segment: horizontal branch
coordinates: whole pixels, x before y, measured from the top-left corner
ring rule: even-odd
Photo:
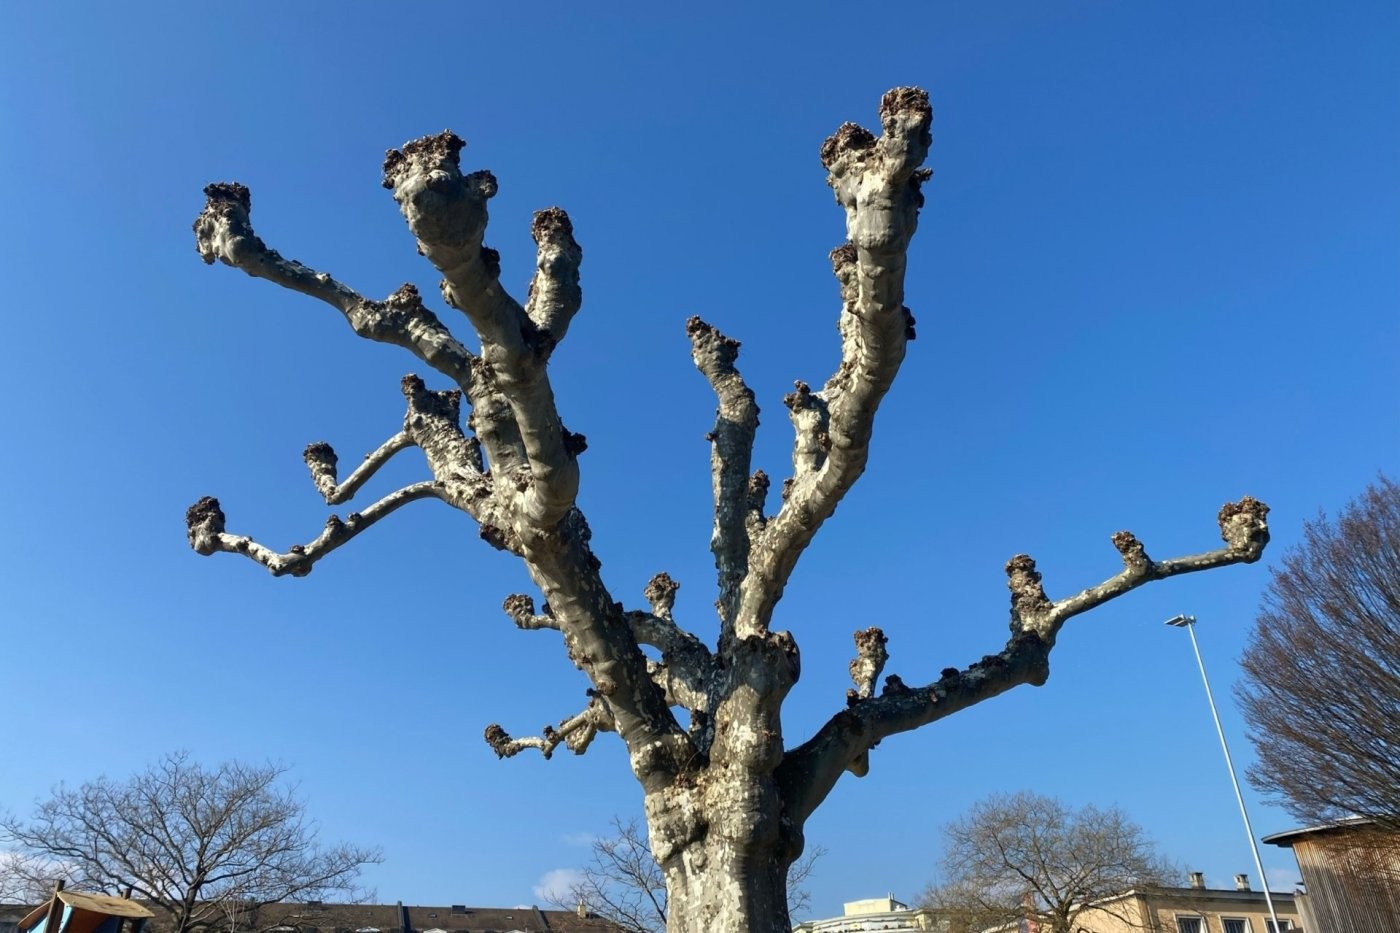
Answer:
[[[1049,675],[1049,656],[1060,628],[1070,618],[1151,581],[1185,573],[1259,560],[1268,541],[1267,506],[1249,496],[1221,508],[1218,519],[1225,547],[1200,554],[1155,562],[1132,533],[1118,532],[1112,538],[1126,569],[1100,584],[1058,601],[1051,601],[1044,592],[1034,561],[1024,554],[1011,558],[1006,567],[1012,606],[1011,637],[1000,652],[985,657],[963,669],[946,668],[938,681],[914,689],[895,676],[888,677],[880,697],[859,698],[829,719],[810,740],[787,753],[777,772],[793,817],[800,823],[820,804],[846,769],[862,775],[868,766],[868,751],[883,738],[923,726],[1023,684],[1043,685]],[[857,643],[868,642],[863,654],[880,655],[884,650],[884,635],[876,629],[857,634]],[[852,676],[866,674],[860,658],[852,664]]]
[[[599,731],[616,731],[613,719],[604,702],[595,695],[584,710],[561,721],[557,727],[545,726],[540,737],[514,738],[498,724],[487,725],[484,734],[486,741],[500,758],[512,757],[525,749],[538,749],[546,760],[551,758],[554,751],[561,742],[576,755],[583,755]]]
[[[434,482],[421,482],[400,489],[384,497],[361,512],[352,512],[343,521],[336,515],[329,516],[323,531],[306,545],[293,545],[285,554],[270,549],[245,536],[225,532],[225,517],[216,498],[205,496],[187,510],[186,519],[190,545],[196,552],[206,556],[218,552],[241,554],[263,565],[275,576],[289,575],[304,576],[311,571],[315,563],[400,507],[418,499],[443,498],[441,486]]]
[[[407,283],[382,302],[369,300],[325,273],[318,272],[297,261],[287,260],[257,237],[250,222],[251,196],[248,188],[238,183],[214,183],[205,187],[206,206],[194,222],[197,250],[207,265],[217,261],[323,301],[340,311],[360,337],[403,347],[467,391],[473,379],[474,357],[422,303],[415,287]]]

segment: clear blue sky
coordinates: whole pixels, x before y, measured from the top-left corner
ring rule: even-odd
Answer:
[[[239,179],[253,189],[255,225],[272,246],[380,297],[406,280],[437,291],[377,174],[384,149],[449,126],[469,140],[463,163],[499,175],[490,239],[518,292],[531,272],[530,211],[566,206],[585,250],[585,305],[552,367],[564,419],[589,437],[582,497],[611,588],[631,605],[657,569],[683,582],[677,615],[711,637],[707,444],[714,400],[689,361],[683,320],[698,313],[745,342],[741,362],[764,407],[759,462],[783,476],[791,437],[779,398],[796,377],[819,383],[835,362],[837,296],[825,255],[844,235],[816,150],[843,120],[874,125],[880,93],[900,83],[927,87],[934,103],[934,170],[907,280],[920,335],[879,418],[871,468],[801,564],[778,615],[803,647],[803,678],[786,708],[790,745],[842,705],[853,629],[878,622],[890,634],[891,671],[918,683],[997,648],[1007,633],[1003,561],[1021,550],[1037,556],[1052,597],[1098,582],[1119,565],[1108,535],[1130,527],[1158,558],[1214,547],[1218,505],[1248,492],[1271,503],[1276,560],[1318,509],[1335,509],[1399,459],[1400,11],[1377,3],[913,3],[732,6],[457,4],[5,4],[0,16],[0,165],[6,184],[0,251],[7,321],[0,343],[0,653],[10,685],[1,719],[0,804],[22,810],[55,783],[130,772],[170,750],[290,763],[326,836],[383,846],[387,859],[366,878],[389,902],[530,903],[542,875],[582,863],[580,839],[639,807],[618,741],[605,736],[585,758],[496,760],[479,735],[488,721],[525,734],[578,708],[585,684],[548,633],[518,633],[498,609],[505,594],[528,587],[515,563],[481,543],[466,517],[430,503],[411,506],[298,580],[272,578],[247,560],[197,557],[186,546],[182,511],[202,494],[219,495],[233,529],[282,547],[315,534],[326,515],[299,457],[307,441],[328,439],[350,463],[394,432],[403,412],[396,381],[417,362],[395,348],[362,343],[326,306],[198,260],[190,230],[206,181]],[[814,916],[887,891],[911,899],[933,874],[937,828],[987,792],[1025,789],[1126,808],[1176,858],[1220,884],[1252,868],[1187,638],[1160,621],[1193,612],[1239,760],[1253,759],[1229,690],[1267,572],[1263,564],[1154,585],[1072,623],[1057,649],[1050,680],[879,747],[868,778],[844,780],[807,830],[829,853],[814,874]],[[1290,828],[1289,816],[1249,796],[1260,833]],[[374,486],[380,492],[427,474],[408,456]],[[1276,882],[1295,879],[1291,854],[1268,850]]]

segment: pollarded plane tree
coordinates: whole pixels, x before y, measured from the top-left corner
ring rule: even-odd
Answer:
[[[890,735],[916,729],[1022,684],[1043,684],[1057,634],[1068,619],[1155,579],[1258,559],[1267,541],[1266,506],[1249,497],[1221,508],[1223,548],[1159,562],[1127,531],[1112,536],[1124,567],[1105,581],[1057,601],[1047,597],[1031,557],[1013,556],[1006,568],[1011,596],[1011,635],[999,651],[916,687],[891,674],[878,684],[888,657],[884,632],[874,626],[855,633],[854,688],[815,735],[785,746],[781,705],[798,676],[798,648],[791,634],[772,628],[775,609],[799,557],[866,465],[876,408],[896,376],[915,330],[903,301],[906,255],[921,205],[931,112],[925,91],[899,87],[883,95],[880,136],[847,122],[825,141],[819,153],[847,222],[847,241],[830,254],[841,297],[839,365],[818,392],[801,383],[784,399],[794,431],[792,471],[770,506],[769,478],[750,464],[760,409],[736,364],[740,344],[694,316],[686,324],[695,364],[719,398],[710,444],[714,509],[711,542],[718,579],[718,638],[704,642],[673,617],[676,582],[660,572],[643,588],[647,608],[624,608],[604,582],[576,496],[583,439],[564,428],[547,368],[580,305],[580,249],[565,211],[550,207],[533,216],[538,263],[523,306],[500,284],[498,254],[484,243],[488,202],[498,188],[491,172],[460,170],[461,139],[448,131],[388,152],[383,176],[424,256],[442,273],[442,300],[465,316],[479,343],[476,353],[459,341],[410,284],[377,301],[268,247],[251,229],[249,191],[237,183],[211,184],[195,229],[199,254],[321,300],[338,310],[361,337],[401,346],[455,386],[433,390],[414,374],[401,381],[408,409],[402,427],[342,480],[332,447],[318,442],[304,451],[313,482],[328,504],[346,503],[391,456],[412,446],[422,450],[432,476],[328,523],[314,539],[281,553],[228,530],[217,499],[204,498],[188,510],[189,541],[197,553],[242,553],[277,575],[305,575],[321,559],[409,501],[436,498],[472,516],[487,543],[521,557],[544,602],[520,594],[506,597],[504,611],[519,628],[559,631],[569,657],[590,681],[587,705],[534,737],[514,737],[497,724],[486,727],[485,738],[502,758],[533,748],[548,757],[561,745],[582,754],[600,730],[620,736],[642,791],[650,843],[669,885],[671,931],[787,931],[784,875],[803,849],[803,825],[844,773],[866,774],[871,747]],[[658,650],[661,661],[648,660],[641,646]]]

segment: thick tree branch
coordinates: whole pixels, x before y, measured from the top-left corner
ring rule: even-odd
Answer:
[[[361,512],[351,512],[344,521],[334,515],[329,517],[323,530],[316,538],[304,545],[294,545],[285,553],[277,552],[245,536],[225,532],[225,518],[217,499],[205,496],[187,510],[186,519],[190,544],[195,551],[205,556],[218,552],[242,554],[263,565],[275,576],[304,576],[311,571],[315,563],[394,511],[410,502],[426,498],[445,499],[441,486],[434,482],[421,482],[400,489],[384,497]]]
[[[647,669],[652,681],[665,693],[668,704],[683,707],[692,712],[703,711],[707,705],[706,685],[712,670],[711,652],[698,638],[677,626],[671,615],[671,607],[678,585],[666,573],[659,573],[648,584],[645,592],[653,607],[653,613],[634,611],[626,612],[626,620],[636,644],[657,647],[662,653],[662,662],[648,662]],[[583,651],[576,644],[568,641],[569,633],[550,612],[547,605],[544,613],[536,613],[533,599],[523,594],[514,594],[506,598],[502,608],[519,629],[526,630],[553,629],[564,634],[570,657],[579,657]]]
[[[512,526],[514,487],[484,473],[480,445],[462,431],[460,416],[461,395],[457,390],[436,391],[428,389],[416,375],[408,374],[401,381],[401,390],[407,403],[403,429],[413,444],[423,450],[433,475],[443,489],[445,501],[471,515],[479,524],[481,537],[495,547],[521,554],[521,543]]]
[[[717,603],[722,625],[722,643],[731,639],[738,609],[739,589],[748,569],[749,539],[747,518],[749,513],[749,474],[759,410],[753,393],[735,366],[740,344],[697,317],[690,317],[685,325],[691,341],[694,363],[710,384],[719,401],[714,427],[707,437],[711,444],[711,465],[714,507],[714,523],[711,544],[718,576],[719,597]]]
[[[384,161],[384,185],[391,190],[422,252],[444,275],[442,290],[448,303],[466,314],[482,341],[482,358],[490,364],[497,386],[511,406],[529,462],[531,483],[523,493],[522,512],[537,529],[552,528],[572,506],[578,489],[578,438],[563,429],[546,372],[547,359],[578,303],[571,282],[581,256],[564,213],[556,208],[542,213],[533,227],[542,255],[535,288],[542,296],[535,310],[559,332],[546,335],[499,283],[499,256],[483,243],[488,217],[486,202],[497,191],[496,179],[487,171],[462,176],[458,157],[464,141],[449,132],[408,142],[401,150],[391,150]]]
[[[846,123],[822,146],[821,157],[829,172],[828,182],[846,212],[848,243],[832,252],[833,269],[841,286],[843,309],[840,319],[841,363],[820,392],[813,393],[803,384],[787,400],[796,431],[793,478],[784,485],[784,504],[754,544],[749,573],[743,584],[738,625],[740,634],[766,631],[772,612],[802,551],[865,469],[876,410],[903,361],[907,341],[913,337],[913,318],[903,303],[906,254],[923,200],[920,188],[930,173],[920,168],[929,148],[931,113],[926,93],[916,88],[896,88],[885,95],[879,108],[884,132],[878,139],[862,127]]]
[[[494,723],[486,727],[484,734],[486,741],[500,758],[511,757],[528,748],[538,749],[546,760],[551,758],[554,751],[561,742],[576,755],[583,754],[599,731],[616,731],[616,724],[604,701],[595,695],[584,710],[562,720],[557,727],[545,726],[540,737],[514,738],[499,725]]]
[[[693,749],[651,677],[625,617],[601,580],[598,561],[588,546],[588,525],[574,503],[578,482],[576,455],[583,449],[583,439],[563,429],[545,368],[547,360],[578,302],[572,284],[580,255],[562,211],[550,210],[537,217],[533,230],[541,253],[535,285],[537,321],[549,323],[548,334],[500,287],[498,254],[484,245],[488,199],[496,193],[496,181],[488,171],[462,175],[459,164],[460,138],[447,132],[408,143],[385,158],[385,179],[423,253],[442,273],[444,298],[467,315],[482,342],[481,354],[501,395],[508,401],[529,465],[509,478],[517,487],[510,534],[559,625],[572,660],[587,673],[598,694],[606,698],[616,726],[632,754],[634,770],[645,784],[660,782],[694,756]]]
[[[254,231],[250,221],[251,196],[248,188],[238,183],[214,183],[205,187],[206,206],[194,223],[198,252],[208,265],[217,261],[328,303],[343,314],[357,334],[368,339],[401,346],[466,390],[472,381],[473,356],[422,303],[415,286],[406,284],[382,302],[368,300],[327,274],[320,273],[267,247]]]
[[[1225,547],[1200,554],[1154,563],[1133,535],[1121,531],[1112,538],[1125,563],[1124,571],[1098,585],[1056,602],[1047,599],[1033,561],[1025,555],[1015,556],[1006,566],[1012,605],[1012,635],[1000,653],[986,656],[964,669],[946,668],[939,680],[920,688],[910,688],[891,675],[881,696],[861,699],[832,717],[809,741],[787,753],[777,772],[791,816],[800,823],[820,804],[846,769],[862,773],[869,750],[885,737],[918,728],[1023,684],[1043,685],[1049,674],[1049,656],[1059,630],[1068,619],[1153,580],[1232,564],[1257,562],[1269,538],[1266,505],[1250,497],[1222,506],[1218,518]]]

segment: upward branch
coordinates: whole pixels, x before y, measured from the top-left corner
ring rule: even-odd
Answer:
[[[711,385],[719,400],[715,424],[709,434],[714,505],[714,523],[711,544],[718,574],[719,594],[718,604],[722,627],[722,640],[727,642],[732,633],[738,606],[739,588],[748,570],[750,494],[750,466],[759,411],[753,393],[735,366],[740,344],[697,317],[691,317],[686,324],[695,364]]]
[[[558,413],[546,365],[581,303],[577,272],[582,255],[566,213],[555,207],[538,213],[531,228],[539,253],[527,309],[510,296],[499,282],[499,255],[483,243],[488,220],[487,201],[497,192],[496,178],[487,170],[463,174],[458,160],[464,142],[450,131],[410,142],[385,156],[384,178],[423,254],[443,275],[441,286],[445,301],[465,314],[481,341],[481,357],[508,408],[525,454],[525,464],[511,477],[516,493],[508,537],[516,541],[575,662],[590,677],[594,691],[632,753],[637,775],[659,777],[675,770],[695,753],[650,673],[627,618],[600,578],[599,562],[590,549],[588,522],[574,504],[579,482],[577,456],[584,448],[583,438],[566,430]]]
[[[488,170],[462,175],[458,158],[464,142],[451,131],[406,143],[402,150],[390,150],[384,164],[384,185],[391,190],[422,252],[443,275],[442,292],[447,303],[465,313],[482,342],[482,357],[491,367],[499,390],[511,407],[528,460],[530,484],[522,504],[524,517],[537,529],[552,528],[573,504],[578,487],[577,438],[564,430],[546,372],[546,362],[582,299],[577,286],[577,268],[582,256],[565,213],[555,207],[537,217],[533,230],[541,255],[532,298],[533,318],[499,283],[499,255],[483,243],[488,220],[487,201],[498,191],[495,177]]]
[[[931,111],[926,93],[916,88],[896,88],[885,95],[879,108],[884,132],[879,138],[855,124],[845,124],[822,145],[821,158],[829,173],[828,182],[846,213],[848,243],[832,252],[833,269],[841,287],[841,363],[820,392],[813,393],[803,384],[787,400],[796,430],[793,477],[785,486],[785,502],[752,545],[748,576],[743,583],[737,625],[741,635],[766,631],[774,607],[802,551],[864,470],[876,411],[904,359],[906,342],[913,336],[912,317],[903,303],[906,254],[923,200],[920,188],[929,173],[920,168],[930,144]]]

